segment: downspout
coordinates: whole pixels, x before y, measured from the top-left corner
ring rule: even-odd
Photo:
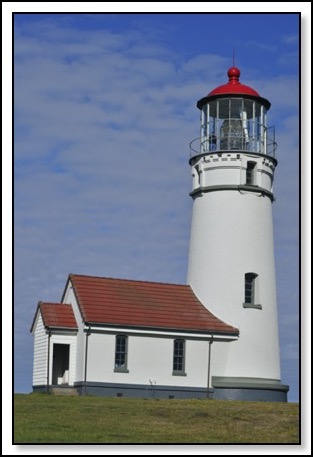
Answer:
[[[210,398],[209,394],[210,382],[210,377],[211,359],[211,347],[213,343],[213,333],[210,335],[212,335],[210,340],[209,343],[208,360],[208,370],[207,387],[207,396],[208,400]]]
[[[47,393],[50,393],[49,381],[50,377],[50,343],[51,335],[51,331],[49,328],[48,333],[48,345],[47,362],[47,384],[46,389]]]
[[[91,333],[90,326],[89,324],[89,327],[87,331],[86,332],[85,349],[85,362],[84,379],[84,394],[86,397],[86,389],[87,375],[87,371],[88,353],[88,338]]]

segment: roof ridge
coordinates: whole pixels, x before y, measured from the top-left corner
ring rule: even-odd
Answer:
[[[156,281],[144,280],[135,279],[119,278],[91,275],[87,275],[71,273],[69,275],[70,279],[72,277],[82,277],[89,278],[102,279],[106,279],[118,281],[137,282],[143,283],[156,284],[166,285],[173,286],[177,286],[191,288],[190,285],[186,284],[173,283]]]

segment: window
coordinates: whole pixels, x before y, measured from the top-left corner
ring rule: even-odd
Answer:
[[[179,339],[175,339],[174,342],[173,363],[173,375],[179,375],[186,376],[185,371],[185,340]]]
[[[249,161],[247,162],[246,177],[246,184],[249,185],[255,185],[255,170],[256,162]]]
[[[257,300],[257,287],[258,275],[250,272],[245,274],[244,300],[243,307],[246,308],[251,308],[262,309],[262,306],[260,304],[256,304]]]
[[[201,172],[200,168],[197,164],[194,169],[195,169],[196,185],[196,186],[200,186],[201,182],[200,174]]]
[[[254,304],[255,283],[255,281],[256,275],[253,273],[248,273],[246,274],[245,275],[245,303],[250,304]]]
[[[115,358],[115,370],[113,371],[124,372],[128,372],[127,367],[127,357],[128,341],[128,337],[124,335],[117,335],[116,337]]]

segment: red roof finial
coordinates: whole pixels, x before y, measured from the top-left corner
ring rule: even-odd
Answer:
[[[234,83],[238,82],[239,80],[240,74],[241,74],[239,69],[236,67],[234,66],[230,68],[229,69],[227,73],[227,74],[229,78],[229,82]]]

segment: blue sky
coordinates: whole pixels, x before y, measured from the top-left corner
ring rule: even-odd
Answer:
[[[281,354],[282,381],[290,386],[289,401],[298,401],[299,234],[298,225],[299,173],[299,112],[299,20],[297,14],[21,14],[15,16],[14,53],[15,70],[14,89],[14,254],[15,392],[31,392],[32,378],[33,338],[29,331],[38,300],[59,302],[69,273],[180,283],[186,282],[192,201],[188,194],[192,188],[188,162],[190,141],[199,135],[199,116],[196,102],[215,87],[227,81],[226,71],[232,64],[232,54],[235,49],[235,64],[241,69],[241,82],[251,86],[273,103],[268,116],[270,125],[275,125],[278,145],[274,190],[276,201],[273,205]]]

